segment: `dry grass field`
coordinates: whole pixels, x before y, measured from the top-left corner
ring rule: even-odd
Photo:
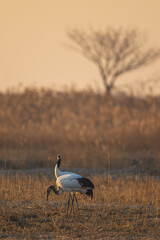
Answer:
[[[108,98],[101,94],[89,90],[80,92],[73,91],[55,92],[51,90],[46,90],[26,89],[23,93],[14,92],[0,93],[0,169],[6,169],[43,168],[53,167],[53,163],[57,154],[61,153],[65,160],[64,165],[67,168],[73,167],[98,168],[107,168],[110,162],[111,169],[127,168],[150,169],[159,169],[160,165],[160,97],[155,97],[149,96],[145,98],[140,98],[121,94]]]
[[[137,176],[133,177],[129,176],[125,178],[121,177],[114,179],[110,176],[109,178],[104,175],[90,177],[95,185],[94,196],[92,202],[88,197],[77,194],[79,202],[80,211],[75,211],[74,215],[66,216],[66,207],[68,195],[64,193],[58,197],[52,193],[48,202],[46,200],[46,189],[50,184],[54,184],[54,179],[52,174],[43,174],[40,172],[33,174],[23,172],[13,174],[1,173],[0,178],[0,239],[146,239],[160,239],[160,179],[145,176],[143,177]]]
[[[119,94],[115,96],[108,97],[90,90],[81,92],[72,91],[56,92],[44,89],[39,90],[33,89],[27,89],[23,92],[12,92],[0,93],[0,217],[0,239],[122,239],[160,239],[160,146],[160,97],[149,96],[141,98]],[[85,196],[78,195],[80,211],[66,217],[67,194],[57,196],[51,193],[48,203],[46,199],[46,188],[55,182],[53,174],[53,170],[58,152],[62,155],[62,169],[75,168],[91,178],[95,186],[93,201]],[[99,170],[104,174],[98,175]]]

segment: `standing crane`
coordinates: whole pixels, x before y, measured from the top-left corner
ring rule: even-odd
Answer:
[[[93,192],[94,186],[92,182],[89,179],[75,173],[69,172],[63,172],[59,170],[59,169],[61,162],[61,155],[58,155],[57,158],[57,162],[55,167],[56,185],[57,189],[52,185],[47,188],[47,200],[50,193],[52,190],[55,194],[59,195],[63,193],[64,191],[69,193],[69,196],[67,208],[67,216],[70,205],[70,201],[72,201],[71,204],[71,213],[73,209],[73,214],[74,212],[74,198],[76,201],[78,210],[79,210],[78,205],[78,201],[76,195],[76,193],[79,193],[84,194],[91,197],[92,200],[93,196]],[[73,198],[72,196],[73,193]]]

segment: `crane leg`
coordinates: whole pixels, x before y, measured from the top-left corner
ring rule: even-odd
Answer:
[[[67,215],[68,217],[68,212],[70,204],[70,197],[72,200],[71,193],[69,193],[69,196],[67,208]]]
[[[73,216],[74,214],[74,201],[75,193],[73,193],[72,202],[70,214],[71,214],[72,210],[73,212]]]
[[[76,201],[78,212],[79,210],[78,201],[75,193],[73,193],[72,204],[70,213],[71,213],[73,209],[73,215],[74,213],[74,199],[76,199]]]
[[[78,201],[76,195],[74,195],[74,196],[76,200],[77,208],[79,212],[79,210]]]

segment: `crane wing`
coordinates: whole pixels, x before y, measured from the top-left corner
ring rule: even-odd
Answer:
[[[60,177],[59,177],[56,182],[57,186],[62,188],[63,189],[72,189],[70,190],[77,189],[81,189],[81,186],[78,180],[76,179],[78,178],[73,178],[72,176],[72,178],[68,175],[64,175]]]
[[[80,189],[84,188],[89,189],[94,189],[94,186],[92,182],[87,178],[83,178],[82,176],[72,173],[73,174],[69,174],[63,175],[59,177],[58,177],[56,182],[57,186],[65,189]]]
[[[94,186],[92,182],[87,178],[82,177],[84,178],[79,178],[77,179],[82,187],[85,188],[95,189],[94,188]]]

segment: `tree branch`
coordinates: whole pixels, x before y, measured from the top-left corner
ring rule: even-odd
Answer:
[[[129,71],[134,70],[151,63],[160,57],[160,49],[153,48],[145,50],[144,47],[145,43],[143,38],[141,34],[135,29],[128,30],[108,28],[104,32],[91,30],[87,33],[81,30],[75,29],[68,31],[68,36],[74,44],[73,49],[80,52],[82,55],[95,64],[98,68],[105,87],[113,88],[115,84],[117,78],[124,73]],[[110,84],[108,81],[110,78]]]

